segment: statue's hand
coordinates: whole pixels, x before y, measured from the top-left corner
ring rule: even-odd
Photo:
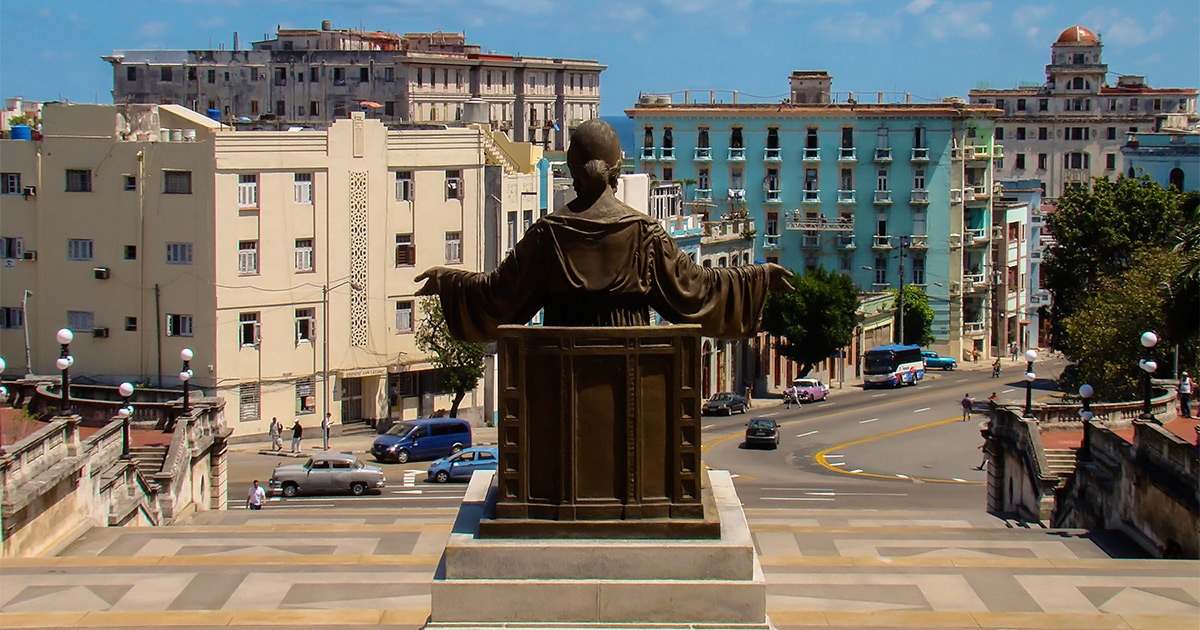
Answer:
[[[425,281],[425,284],[414,295],[423,296],[438,295],[440,290],[440,276],[447,270],[442,267],[433,267],[424,271],[413,280],[419,282]]]
[[[792,274],[789,270],[775,263],[766,263],[768,275],[768,289],[771,291],[793,291],[794,287],[788,281]]]

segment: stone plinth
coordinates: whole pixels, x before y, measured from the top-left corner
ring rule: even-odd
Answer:
[[[713,539],[642,539],[638,538],[556,539],[479,538],[480,524],[494,518],[497,495],[494,473],[480,472],[473,477],[432,585],[431,618],[426,628],[444,630],[540,627],[625,628],[654,624],[654,628],[770,629],[765,610],[766,585],[741,505],[728,472],[711,471],[706,491],[719,515],[721,537]]]

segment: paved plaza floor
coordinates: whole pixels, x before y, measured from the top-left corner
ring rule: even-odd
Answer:
[[[187,525],[158,528],[94,528],[55,557],[6,560],[0,573],[0,627],[209,628],[219,626],[274,628],[420,628],[429,614],[431,581],[457,509],[270,510],[199,513]],[[768,612],[777,628],[827,627],[954,628],[1127,628],[1195,630],[1200,618],[1200,562],[1177,560],[1115,559],[1122,552],[1080,532],[1014,528],[980,511],[933,512],[799,509],[747,509],[768,586]]]

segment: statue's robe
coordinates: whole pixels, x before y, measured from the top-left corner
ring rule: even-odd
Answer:
[[[748,338],[758,331],[769,284],[768,268],[763,264],[712,268],[699,266],[684,252],[657,222],[623,204],[606,212],[560,210],[536,222],[495,271],[484,273],[453,269],[439,277],[439,292],[448,328],[455,338],[478,342],[496,340],[498,325],[527,323],[542,307],[546,326],[648,326],[650,307],[670,322],[700,324],[704,335],[728,339]]]

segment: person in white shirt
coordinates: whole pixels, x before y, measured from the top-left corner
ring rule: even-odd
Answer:
[[[1184,417],[1191,418],[1190,402],[1193,391],[1194,385],[1187,371],[1183,371],[1179,382],[1178,393],[1182,412]]]
[[[325,451],[329,451],[329,444],[331,425],[331,413],[327,412],[321,423],[321,425],[323,436],[323,447]]]
[[[249,490],[247,501],[247,507],[251,510],[261,510],[266,498],[265,489],[260,484],[258,480],[254,480],[252,486]]]

